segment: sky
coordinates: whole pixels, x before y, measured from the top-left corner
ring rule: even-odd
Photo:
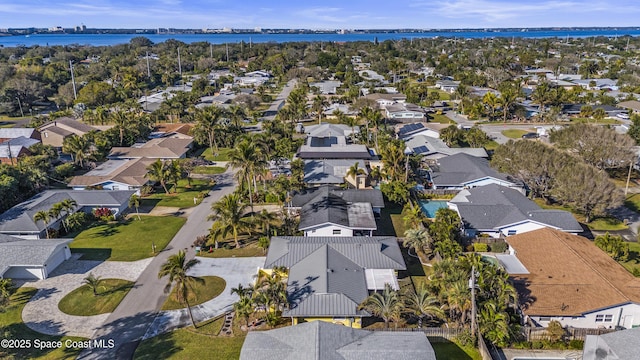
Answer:
[[[470,28],[497,28],[605,26],[609,27],[640,26],[640,2],[636,0],[619,0],[614,3],[609,0],[482,0],[341,0],[308,1],[208,0],[0,0],[0,28],[29,27],[51,27],[60,26],[68,28],[83,24],[90,28],[173,28],[212,29],[228,27],[248,29],[257,28],[352,29],[387,29],[408,28],[431,29]]]

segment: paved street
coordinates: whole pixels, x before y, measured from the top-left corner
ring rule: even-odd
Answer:
[[[264,265],[265,257],[249,257],[245,258],[197,258],[201,261],[190,270],[189,274],[195,276],[217,276],[223,278],[226,283],[226,287],[220,295],[213,299],[202,304],[192,307],[192,313],[196,322],[201,322],[205,320],[217,317],[231,310],[234,304],[239,298],[236,294],[231,294],[231,289],[241,284],[245,286],[254,282],[257,269]],[[174,329],[191,325],[186,308],[181,310],[162,311],[155,319],[149,328],[143,339],[149,338]]]
[[[269,109],[265,112],[265,116],[261,120],[273,120],[279,109],[281,108],[291,92],[295,87],[298,82],[294,79],[288,82],[280,93],[272,103]]]
[[[218,183],[211,192],[209,197],[205,198],[202,203],[195,208],[185,224],[176,235],[164,251],[155,257],[137,280],[136,285],[123,300],[118,307],[108,318],[103,326],[94,334],[93,339],[115,340],[115,349],[94,349],[83,352],[78,358],[83,359],[130,359],[133,355],[138,342],[142,338],[157,315],[160,308],[168,295],[164,290],[167,280],[166,278],[158,279],[158,273],[161,266],[169,256],[176,254],[179,249],[187,250],[187,258],[193,258],[195,254],[191,245],[197,236],[207,234],[212,223],[206,219],[211,213],[210,209],[211,205],[223,196],[233,192],[236,186],[232,171],[228,171],[218,176]]]

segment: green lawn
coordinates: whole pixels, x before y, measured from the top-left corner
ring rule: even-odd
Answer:
[[[455,124],[455,122],[447,117],[446,115],[440,114],[430,114],[429,117],[430,117],[429,122],[445,124]]]
[[[206,160],[215,161],[229,161],[229,153],[233,150],[230,148],[218,148],[218,149],[213,155],[211,149],[212,148],[207,148],[202,154],[202,155]]]
[[[226,168],[225,167],[215,166],[198,166],[194,168],[193,173],[196,174],[206,174],[210,175],[215,174],[220,174],[225,172]]]
[[[17,349],[7,349],[0,347],[0,359],[45,359],[49,360],[56,359],[75,359],[79,354],[82,349],[67,349],[64,343],[68,340],[77,341],[82,341],[87,339],[76,337],[66,337],[45,335],[34,331],[28,328],[22,321],[21,315],[24,307],[30,298],[36,294],[37,290],[34,288],[22,287],[12,296],[10,305],[0,312],[0,339],[16,340],[18,339],[27,340],[31,343],[31,348]],[[58,349],[46,349],[42,350],[34,348],[36,339],[41,342],[50,341],[62,341],[62,348]]]
[[[80,233],[70,245],[73,252],[84,253],[82,259],[89,260],[134,261],[153,256],[152,249],[152,244],[156,245],[156,251],[161,251],[165,247],[184,224],[187,219],[179,217],[142,216],[140,221],[135,216],[126,221],[110,224],[103,224],[88,229]]]
[[[168,332],[152,338],[142,341],[139,345],[134,355],[134,360],[179,359],[183,359],[187,360],[194,359],[213,358],[223,360],[235,360],[239,358],[241,349],[246,335],[239,329],[237,318],[234,322],[233,330],[234,336],[215,336],[219,332],[222,325],[221,318],[195,329],[191,327]]]
[[[118,279],[102,279],[97,290],[98,295],[94,295],[93,292],[88,285],[84,285],[74,290],[63,298],[58,305],[59,309],[66,314],[80,316],[89,316],[113,312],[122,300],[133,286],[134,282]]]
[[[213,245],[208,245],[197,255],[204,257],[217,258],[240,257],[248,257],[265,256],[264,250],[258,247],[255,241],[247,244],[243,244],[241,248],[237,249],[235,247],[233,240],[227,242],[229,248],[223,248],[224,242],[220,242],[218,249],[213,248]],[[210,248],[212,248],[212,252],[208,252]]]
[[[501,131],[501,132],[503,136],[513,139],[518,139],[522,138],[523,135],[528,133],[531,131],[516,129],[509,129]]]
[[[167,194],[161,189],[154,194],[144,197],[146,199],[160,200],[156,205],[161,206],[183,208],[192,207],[200,203],[200,201],[194,202],[194,198],[202,191],[207,191],[211,189],[212,185],[209,180],[201,179],[191,179],[191,187],[188,187],[188,183],[186,179],[183,179],[178,182],[177,192],[172,192]]]
[[[634,194],[632,195],[627,197],[624,203],[626,207],[636,212],[640,213],[640,194]]]
[[[620,262],[625,268],[634,274],[634,268],[636,274],[640,274],[640,243],[634,242],[628,242],[629,248],[629,253],[628,260],[624,262]]]
[[[189,297],[189,304],[192,306],[204,303],[220,295],[225,288],[226,284],[225,280],[219,277],[213,276],[201,276],[205,283],[195,283]],[[187,306],[180,302],[176,299],[176,289],[174,288],[162,307],[162,310],[170,310],[181,309]]]
[[[474,348],[466,346],[464,347],[452,342],[446,341],[448,342],[432,342],[431,345],[433,346],[436,356],[437,360],[481,360],[482,358],[478,350]]]
[[[578,123],[599,124],[605,124],[609,125],[620,124],[620,121],[612,118],[606,118],[602,120],[596,122],[594,119],[588,118],[583,118],[575,117],[577,118],[572,118],[570,119],[571,123]]]
[[[490,151],[494,151],[500,144],[493,140],[490,141],[484,145],[485,150]]]
[[[585,225],[590,229],[596,231],[609,231],[624,230],[629,227],[619,220],[613,217],[601,217],[593,219],[590,223],[585,223],[585,217],[581,214],[576,212],[570,207],[557,204],[546,204],[544,200],[539,198],[533,199],[538,205],[544,209],[549,209],[562,210],[571,212],[578,222]]]

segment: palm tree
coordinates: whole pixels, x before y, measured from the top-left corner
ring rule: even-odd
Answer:
[[[266,254],[266,252],[270,244],[270,240],[269,237],[265,236],[263,236],[258,239],[258,248],[259,246],[262,250],[263,248],[263,253]]]
[[[423,284],[416,290],[412,291],[406,301],[406,306],[416,314],[419,317],[418,328],[422,328],[423,319],[426,317],[433,317],[444,318],[445,316],[444,312],[441,307],[437,305],[437,298],[431,294],[425,285]]]
[[[236,294],[240,297],[247,297],[251,298],[253,294],[253,289],[251,286],[247,287],[245,287],[241,284],[239,284],[237,288],[231,288],[231,294]]]
[[[175,160],[172,160],[165,166],[166,170],[167,180],[171,181],[174,185],[173,187],[174,193],[178,193],[177,192],[179,180],[183,177],[184,172],[183,172],[179,161]]]
[[[212,106],[204,109],[196,109],[194,114],[195,126],[193,131],[197,140],[201,142],[207,141],[212,154],[214,154],[218,147],[216,140],[215,133],[220,127],[219,122],[223,116],[223,112],[221,108]]]
[[[63,152],[71,155],[73,159],[75,164],[80,166],[81,168],[85,167],[83,161],[86,159],[90,144],[85,138],[77,135],[73,135],[64,139],[63,144],[62,150]]]
[[[449,308],[450,316],[453,319],[459,319],[458,324],[463,325],[466,323],[467,313],[471,307],[471,302],[470,291],[466,280],[462,280],[449,285],[445,294]]]
[[[425,251],[425,249],[431,249],[433,242],[428,232],[424,229],[407,229],[404,234],[403,246],[413,248],[416,254],[420,251]]]
[[[54,203],[50,209],[49,210],[49,215],[51,219],[55,222],[61,215],[64,210],[64,207],[61,202],[57,202],[59,203]],[[63,223],[65,230],[66,232],[66,225]]]
[[[363,168],[359,168],[359,162],[356,162],[355,164],[350,167],[346,173],[346,178],[352,177],[354,181],[356,189],[356,191],[359,187],[358,178],[359,175],[365,175],[366,173],[364,169]]]
[[[0,279],[0,306],[6,305],[9,301],[9,299],[14,290],[14,288],[12,280],[7,278],[4,278]]]
[[[177,254],[170,256],[165,263],[163,263],[158,274],[158,279],[169,275],[169,281],[165,289],[167,292],[175,282],[176,289],[176,295],[179,301],[185,303],[192,324],[195,328],[196,326],[191,310],[188,299],[195,283],[204,283],[203,278],[187,275],[188,270],[198,263],[200,261],[196,259],[187,260],[185,251],[180,250]]]
[[[235,104],[230,106],[228,111],[232,121],[237,127],[241,127],[242,125],[242,121],[246,118],[246,114],[244,106],[236,105]]]
[[[321,124],[322,117],[324,109],[327,104],[326,100],[323,96],[317,95],[313,100],[312,108],[310,109],[316,113],[318,120],[318,124]]]
[[[498,306],[490,299],[488,302],[484,303],[478,314],[478,323],[479,329],[486,339],[498,346],[505,346],[510,336],[509,321],[509,317],[507,313],[500,311]]]
[[[245,319],[246,326],[248,327],[249,323],[249,318],[254,311],[254,307],[253,300],[249,297],[243,296],[245,297],[240,297],[239,301],[238,301],[233,304],[233,308],[237,316],[241,317]]]
[[[385,288],[381,293],[375,292],[364,300],[362,304],[358,307],[365,310],[378,317],[382,318],[385,324],[385,328],[388,329],[389,321],[395,321],[399,319],[404,306],[399,297],[398,292],[392,289],[389,284],[385,284]]]
[[[464,101],[469,95],[469,90],[466,86],[461,84],[456,88],[455,92],[455,96],[460,102],[460,113],[464,115]]]
[[[168,175],[166,167],[164,163],[158,158],[156,161],[150,164],[147,168],[147,173],[145,176],[149,178],[154,181],[159,182],[163,188],[166,194],[169,194],[169,191],[166,185],[168,179]]]
[[[110,114],[111,121],[114,123],[114,128],[118,129],[119,137],[119,145],[123,147],[124,136],[125,132],[130,125],[130,122],[128,118],[127,113],[123,110],[119,110]]]
[[[97,290],[102,280],[98,275],[98,277],[94,276],[92,272],[90,272],[88,276],[83,279],[83,283],[89,286],[89,287],[92,291],[94,296],[97,296],[98,294]]]
[[[405,206],[404,211],[405,215],[403,219],[406,226],[410,226],[413,229],[417,229],[424,228],[424,224],[423,224],[426,219],[425,215],[420,207],[416,205],[411,205],[410,203]],[[406,231],[405,234],[406,237]]]
[[[41,210],[35,213],[33,218],[34,222],[42,221],[44,224],[45,228],[46,238],[49,239],[48,224],[50,220],[50,216],[49,212]]]
[[[128,204],[129,207],[133,207],[135,208],[138,220],[141,220],[139,213],[140,199],[140,198],[138,195],[134,194],[130,197]]]
[[[501,108],[502,106],[503,118],[503,122],[506,122],[507,116],[512,108],[516,102],[517,94],[514,90],[510,89],[505,89],[501,94],[499,100]]]
[[[236,145],[236,146],[229,154],[229,161],[227,166],[241,170],[236,173],[236,175],[240,183],[246,180],[249,192],[249,202],[253,212],[253,206],[252,183],[256,183],[255,179],[256,173],[264,164],[264,159],[260,155],[260,151],[252,141],[245,139]],[[257,193],[257,190],[254,185],[254,189]]]
[[[211,231],[214,236],[219,236],[226,237],[230,231],[233,236],[236,248],[240,247],[238,239],[238,235],[242,230],[251,228],[253,224],[252,218],[244,215],[247,206],[238,193],[234,192],[223,197],[217,202],[212,205],[213,214],[209,216],[209,219],[214,221]]]
[[[62,207],[62,209],[65,213],[65,218],[63,219],[63,223],[67,231],[69,230],[69,225],[67,221],[68,215],[70,215],[72,212],[77,207],[77,203],[74,199],[66,198],[68,199],[64,199],[61,203]]]

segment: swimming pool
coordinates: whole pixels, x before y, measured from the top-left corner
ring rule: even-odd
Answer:
[[[422,210],[428,218],[435,218],[435,214],[438,209],[443,208],[447,208],[447,201],[431,200],[420,200],[419,203]]]

